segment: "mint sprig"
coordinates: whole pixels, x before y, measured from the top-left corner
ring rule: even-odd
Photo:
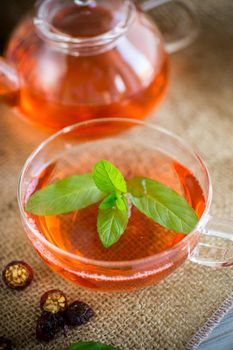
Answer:
[[[106,160],[101,160],[96,163],[92,174],[86,174],[78,176],[71,176],[56,182],[34,193],[29,199],[26,205],[26,210],[30,213],[40,216],[57,215],[69,213],[73,211],[82,209],[101,201],[98,211],[97,224],[97,230],[101,241],[104,247],[109,248],[118,241],[126,229],[129,217],[129,202],[145,215],[162,226],[176,232],[187,234],[192,231],[198,222],[198,218],[194,210],[185,199],[171,188],[161,183],[145,177],[135,177],[126,182],[120,170],[111,163]]]
[[[110,345],[108,345],[101,343],[99,343],[92,341],[88,342],[82,342],[74,343],[69,346],[69,350],[121,350],[118,348],[114,347]]]

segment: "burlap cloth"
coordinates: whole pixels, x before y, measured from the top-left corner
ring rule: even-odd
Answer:
[[[0,122],[0,160],[1,164],[0,181],[1,192],[0,209],[1,234],[0,239],[0,262],[1,268],[13,259],[23,259],[33,266],[35,273],[34,283],[24,292],[9,291],[0,281],[0,333],[13,339],[17,349],[65,349],[73,341],[81,339],[92,339],[114,344],[122,349],[146,350],[161,349],[183,349],[190,338],[220,304],[232,290],[233,269],[214,270],[196,265],[188,262],[181,268],[160,284],[131,294],[117,294],[113,295],[96,293],[82,289],[56,276],[39,258],[28,241],[21,226],[17,207],[16,192],[19,171],[28,155],[46,135],[38,131],[15,117],[11,111],[2,107]],[[165,101],[149,120],[172,129],[198,148],[209,166],[214,186],[214,200],[211,213],[224,217],[233,216],[233,116],[232,93],[233,54],[232,47],[233,34],[232,17],[233,9],[232,2],[228,0],[208,0],[196,2],[202,25],[202,34],[194,45],[171,57],[171,83],[169,92]],[[38,344],[35,339],[35,323],[39,310],[38,302],[41,294],[51,288],[60,288],[65,291],[71,300],[81,299],[91,304],[95,310],[96,316],[87,326],[69,332],[67,339],[62,336],[45,346]]]

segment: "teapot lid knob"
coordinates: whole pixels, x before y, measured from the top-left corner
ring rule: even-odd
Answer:
[[[53,44],[57,45],[65,49],[77,48],[79,55],[82,49],[92,46],[99,47],[112,42],[125,33],[134,16],[136,9],[132,0],[110,0],[106,1],[92,0],[44,0],[38,2],[36,17],[34,19],[34,24],[37,30],[39,36]]]
[[[74,0],[74,2],[76,5],[83,6],[89,6],[93,4],[94,2],[94,0]]]

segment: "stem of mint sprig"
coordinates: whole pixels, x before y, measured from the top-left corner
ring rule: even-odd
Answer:
[[[99,343],[92,341],[88,342],[88,341],[83,342],[81,341],[79,342],[70,344],[69,349],[70,350],[121,350],[118,348],[114,347],[110,345],[102,344],[104,343]]]
[[[64,214],[89,207],[89,206],[99,202],[97,221],[97,229],[101,242],[105,248],[109,248],[118,241],[127,228],[129,217],[129,200],[142,213],[162,226],[168,229],[185,234],[190,233],[199,221],[195,211],[183,197],[171,188],[157,181],[144,177],[138,176],[131,178],[127,183],[119,169],[107,160],[100,160],[95,165],[92,174],[76,175],[67,177],[33,193],[26,204],[26,211],[37,216],[44,216]]]

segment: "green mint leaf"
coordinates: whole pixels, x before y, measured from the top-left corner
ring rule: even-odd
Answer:
[[[194,210],[184,198],[172,189],[163,184],[144,177],[134,177],[128,181],[127,186],[128,186],[128,190],[132,197],[132,202],[138,209],[138,210],[164,227],[180,233],[188,234],[192,231],[198,222],[198,218]]]
[[[96,163],[94,169],[93,174],[93,178],[96,185],[101,191],[106,192],[115,192],[116,190],[125,193],[127,192],[127,188],[126,183],[123,176],[118,168],[117,168],[111,163],[105,160],[101,160]]]
[[[128,222],[128,210],[124,211],[120,210],[117,206],[115,206],[107,209],[103,209],[99,208],[97,222],[97,230],[101,241],[105,248],[109,248],[119,240],[121,236],[124,232],[127,226]]]
[[[99,207],[101,209],[107,209],[112,208],[116,206],[119,210],[124,211],[128,211],[128,203],[125,197],[120,194],[116,193],[111,193],[113,194],[108,195],[102,202]]]
[[[127,200],[124,195],[122,196],[118,194],[117,193],[116,205],[118,209],[122,211],[127,211],[128,213],[128,204]]]
[[[101,209],[107,209],[112,208],[116,205],[117,197],[115,193],[113,193],[111,194],[104,199],[101,203],[99,207]]]
[[[94,182],[91,174],[86,174],[84,175],[67,177],[36,192],[30,197],[26,205],[26,210],[32,214],[42,216],[63,214],[67,213],[87,207],[91,205],[100,201],[105,195],[104,193],[99,190],[96,186]]]
[[[110,345],[106,345],[104,344],[91,341],[92,342],[82,342],[74,343],[69,346],[69,350],[121,350],[118,348],[114,347]]]

